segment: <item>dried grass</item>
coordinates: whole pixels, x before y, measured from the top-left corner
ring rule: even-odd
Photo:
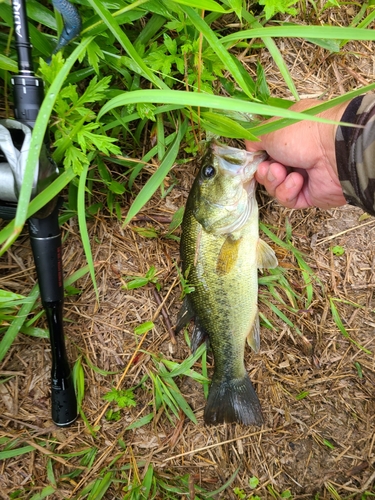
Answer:
[[[156,326],[145,338],[142,349],[180,362],[190,354],[183,338],[171,339],[165,316],[174,324],[180,304],[180,292],[174,263],[178,260],[178,243],[164,238],[146,239],[133,230],[137,226],[151,226],[165,233],[175,208],[184,205],[196,168],[192,164],[172,170],[179,183],[165,200],[156,195],[136,219],[124,230],[116,219],[104,211],[88,222],[100,299],[98,305],[89,276],[76,283],[82,294],[65,299],[65,329],[70,360],[82,355],[86,387],[83,409],[90,423],[100,427],[94,440],[80,418],[70,429],[60,430],[51,424],[49,404],[50,351],[49,342],[19,334],[2,366],[0,376],[13,376],[0,386],[0,437],[19,438],[20,443],[32,443],[36,451],[0,463],[0,497],[6,499],[18,488],[29,486],[31,495],[49,484],[46,473],[49,451],[39,444],[56,442],[55,451],[61,454],[93,447],[99,449],[92,469],[84,468],[79,479],[62,481],[54,498],[72,498],[118,455],[117,468],[130,464],[129,483],[134,475],[142,476],[151,462],[160,477],[170,480],[189,472],[193,483],[212,490],[225,482],[241,463],[240,471],[233,485],[248,490],[248,478],[259,477],[257,492],[263,499],[272,497],[267,485],[279,492],[290,489],[295,499],[312,499],[318,491],[320,500],[333,498],[332,487],[344,498],[360,498],[360,493],[371,489],[375,478],[375,406],[374,402],[375,368],[374,355],[368,355],[344,338],[331,318],[329,297],[349,301],[336,304],[349,335],[374,354],[375,347],[374,289],[375,285],[373,237],[375,220],[360,221],[361,210],[348,207],[326,211],[316,209],[293,211],[281,207],[261,193],[261,219],[277,228],[278,237],[283,237],[286,217],[290,220],[293,230],[293,241],[324,286],[316,286],[312,307],[291,318],[309,343],[311,350],[298,334],[262,308],[278,327],[274,330],[263,329],[260,354],[246,353],[246,364],[264,409],[265,423],[261,430],[232,425],[209,428],[203,425],[204,397],[202,387],[190,379],[180,379],[179,384],[182,393],[194,410],[198,420],[197,426],[181,417],[173,426],[162,411],[149,425],[133,431],[124,431],[125,427],[150,411],[150,385],[136,391],[137,406],[123,412],[123,418],[117,422],[107,422],[103,417],[103,395],[118,383],[140,340],[133,329],[142,322],[153,320]],[[371,43],[349,43],[341,54],[333,54],[300,40],[276,40],[290,68],[297,88],[303,97],[332,97],[372,81],[375,60]],[[0,271],[1,288],[27,295],[35,280],[27,236],[19,239],[2,261]],[[67,277],[85,264],[77,223],[73,220],[64,225],[64,268]],[[124,275],[145,275],[151,264],[157,268],[162,288],[157,301],[151,287],[128,291],[122,289]],[[139,351],[121,383],[122,388],[133,387],[144,374],[154,369],[149,354]],[[267,52],[261,54],[272,96],[291,97]],[[288,277],[297,288],[305,286],[291,256],[278,249],[280,264],[289,270]],[[56,478],[70,471],[80,461],[58,457],[53,460]],[[244,54],[242,58],[252,74],[258,55]],[[114,482],[104,498],[121,498],[123,493]],[[115,375],[102,376],[89,368],[88,360],[103,370],[116,371]],[[331,245],[342,245],[346,251],[342,257],[332,256]],[[231,486],[220,498],[235,498]],[[123,198],[123,215],[132,200]],[[363,376],[359,378],[355,362],[362,366]],[[127,446],[125,452],[118,444],[122,438]],[[295,398],[304,391],[309,392],[303,399]]]

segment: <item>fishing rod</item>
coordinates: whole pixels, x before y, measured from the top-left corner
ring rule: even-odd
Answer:
[[[64,295],[61,233],[58,221],[59,202],[57,197],[27,221],[31,244],[39,285],[41,300],[46,313],[50,337],[52,359],[51,380],[51,397],[52,419],[57,426],[67,427],[77,419],[77,401],[70,367],[65,346],[63,326],[63,311]],[[14,75],[12,79],[14,99],[14,110],[15,120],[3,120],[1,124],[0,147],[3,152],[0,157],[0,217],[11,219],[15,215],[18,197],[23,180],[24,169],[31,137],[31,131],[34,127],[44,96],[42,80],[34,75],[32,60],[32,49],[28,29],[25,0],[12,0],[12,7],[16,48],[18,60],[18,75]],[[48,152],[48,140],[46,135],[33,181],[32,196],[38,194],[58,176],[58,169]],[[75,8],[65,0],[52,0],[59,12],[68,6],[73,7],[64,19],[64,28],[54,53],[66,44],[79,32],[81,25],[80,19]]]

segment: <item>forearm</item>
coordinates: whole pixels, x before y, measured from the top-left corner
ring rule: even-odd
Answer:
[[[344,126],[338,127],[335,139],[335,148],[338,176],[347,202],[353,205],[360,207],[371,215],[375,215],[375,94],[368,94],[356,98],[350,102],[342,116],[340,121],[361,125],[362,128],[353,128]]]

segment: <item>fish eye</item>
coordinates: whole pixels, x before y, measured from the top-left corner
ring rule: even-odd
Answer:
[[[214,167],[210,165],[206,166],[202,169],[202,175],[207,179],[214,177],[214,176],[216,173],[216,171]]]

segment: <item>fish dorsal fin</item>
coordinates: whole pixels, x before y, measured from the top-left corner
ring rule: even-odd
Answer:
[[[239,245],[241,241],[241,238],[235,239],[231,236],[227,236],[220,250],[216,266],[216,271],[218,275],[222,276],[228,274],[233,268],[236,263],[238,256],[239,249]]]
[[[259,269],[272,268],[277,267],[278,263],[274,250],[263,240],[259,238],[257,245],[257,264]]]
[[[258,309],[256,315],[252,328],[249,333],[247,337],[247,342],[250,347],[255,351],[253,352],[258,352],[260,347],[260,325],[259,320]]]

